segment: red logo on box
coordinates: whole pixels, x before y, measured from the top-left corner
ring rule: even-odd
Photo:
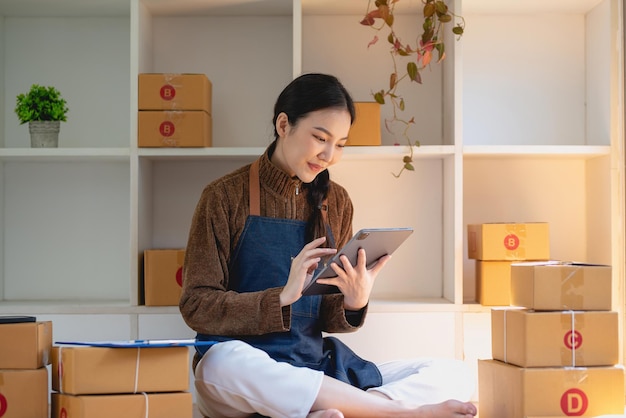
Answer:
[[[164,100],[169,100],[167,101],[174,99],[175,95],[176,95],[176,91],[174,87],[166,84],[161,87],[160,92],[160,97]]]
[[[571,330],[565,333],[564,340],[565,346],[569,349],[578,349],[582,345],[583,339],[582,335],[578,331],[574,330]]]
[[[586,411],[588,407],[588,399],[585,393],[579,389],[574,388],[568,390],[562,395],[561,400],[561,408],[566,416],[582,416]]]
[[[182,287],[183,273],[183,267],[181,267],[177,270],[176,275],[176,281],[179,286]]]
[[[172,122],[168,121],[165,121],[160,124],[159,129],[160,134],[165,137],[168,137],[173,135],[175,131],[175,126]]]
[[[61,408],[60,415],[60,417],[58,418],[67,418],[67,412],[65,408]]]
[[[504,245],[507,250],[514,250],[518,248],[520,242],[518,237],[514,234],[508,234],[504,239]]]
[[[8,408],[8,404],[5,396],[0,393],[0,417],[4,416]]]

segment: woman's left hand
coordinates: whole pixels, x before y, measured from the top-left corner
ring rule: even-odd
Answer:
[[[337,286],[344,296],[344,308],[350,310],[359,310],[367,305],[376,278],[378,274],[391,257],[390,255],[386,255],[380,258],[376,264],[371,269],[367,269],[367,264],[366,253],[364,249],[359,249],[356,266],[352,266],[347,256],[340,256],[341,266],[335,263],[331,263],[331,267],[335,272],[338,277],[322,279],[318,279],[318,283],[333,285]]]

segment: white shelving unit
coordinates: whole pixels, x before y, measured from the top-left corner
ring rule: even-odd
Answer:
[[[86,3],[67,0],[2,0],[0,10],[0,194],[0,314],[26,313],[54,321],[54,339],[176,338],[192,336],[175,307],[153,308],[138,305],[138,283],[143,250],[184,247],[192,213],[202,188],[217,177],[255,159],[272,140],[272,104],[283,86],[301,72],[319,71],[337,74],[358,101],[372,101],[370,92],[385,87],[390,67],[385,39],[367,49],[374,32],[358,23],[367,9],[367,0],[264,0],[253,2],[225,0],[94,0]],[[467,259],[465,230],[468,223],[549,221],[552,258],[611,264],[614,268],[615,309],[624,312],[624,87],[623,6],[620,0],[539,1],[453,0],[452,8],[466,19],[466,34],[458,41],[451,37],[446,45],[447,59],[423,74],[424,84],[403,90],[408,113],[417,117],[414,133],[423,146],[414,149],[415,170],[394,178],[408,149],[384,130],[382,146],[347,148],[343,162],[332,170],[332,176],[349,190],[356,208],[354,227],[411,225],[417,232],[395,256],[377,282],[367,324],[359,333],[343,336],[360,354],[376,361],[407,356],[440,355],[474,361],[491,355],[488,308],[475,304],[473,261]],[[213,147],[205,149],[141,149],[137,147],[137,75],[142,72],[205,73],[213,83]],[[29,149],[28,128],[19,124],[13,111],[15,96],[35,83],[56,86],[67,100],[71,111],[62,127],[59,149]],[[402,0],[397,25],[409,40],[416,36],[413,22],[421,8],[420,0]],[[384,348],[368,342],[382,338],[390,342]]]

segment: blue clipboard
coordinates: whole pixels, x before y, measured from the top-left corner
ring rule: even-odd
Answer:
[[[150,348],[167,347],[190,346],[210,346],[215,344],[219,341],[201,341],[194,339],[150,339],[148,340],[122,340],[100,341],[56,341],[55,344],[62,345],[87,346],[94,347],[121,348]]]

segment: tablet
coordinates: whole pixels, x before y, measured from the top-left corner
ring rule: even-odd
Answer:
[[[352,265],[356,265],[358,252],[360,248],[365,249],[368,262],[367,267],[369,270],[383,255],[392,254],[413,232],[413,228],[407,227],[405,228],[372,228],[362,229],[356,233],[344,247],[331,257],[326,260],[322,260],[311,281],[303,290],[302,295],[312,295],[334,293],[340,293],[339,289],[335,286],[317,283],[317,279],[324,278],[335,277],[336,275],[330,264],[334,262],[341,266],[340,255],[346,255]]]

